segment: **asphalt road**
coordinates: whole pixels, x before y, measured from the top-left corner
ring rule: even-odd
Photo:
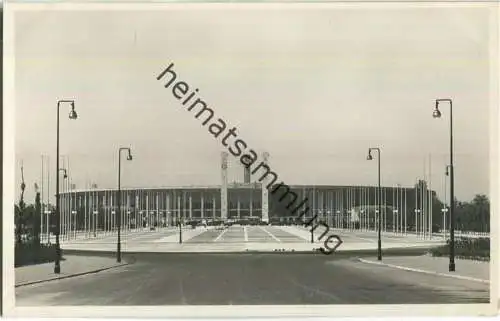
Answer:
[[[336,304],[425,304],[448,303],[487,303],[489,299],[489,285],[474,282],[398,270],[388,267],[369,265],[354,258],[307,254],[191,254],[145,253],[134,255],[134,262],[124,267],[95,274],[16,288],[16,304],[21,306],[40,305],[219,305]]]

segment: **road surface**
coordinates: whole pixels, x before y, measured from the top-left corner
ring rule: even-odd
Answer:
[[[135,262],[127,266],[96,274],[16,288],[16,304],[21,306],[44,305],[238,305],[317,304],[425,304],[448,303],[487,303],[489,299],[489,288],[487,284],[404,271],[387,267],[370,265],[348,256],[327,256],[320,254],[244,254],[144,253],[134,255]]]

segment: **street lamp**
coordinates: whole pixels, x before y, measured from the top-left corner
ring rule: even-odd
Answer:
[[[59,238],[60,221],[60,217],[59,198],[60,198],[59,191],[59,176],[58,174],[60,169],[59,166],[59,119],[59,115],[60,107],[63,103],[67,103],[71,104],[71,110],[69,114],[69,119],[77,119],[77,114],[75,110],[75,104],[74,100],[59,100],[57,104],[57,119],[56,124],[57,128],[56,143],[56,179],[56,232],[56,253],[54,271],[55,274],[60,274],[60,266],[61,252]]]
[[[118,154],[119,158],[118,171],[118,183],[117,206],[117,230],[118,228],[117,235],[117,262],[120,263],[121,261],[121,159],[122,151],[128,151],[127,160],[130,161],[132,160],[131,149],[129,148],[121,147]]]
[[[449,271],[451,272],[455,271],[455,246],[454,237],[455,223],[454,210],[455,206],[454,197],[454,177],[453,154],[453,112],[452,99],[436,99],[435,104],[435,108],[433,112],[433,118],[441,118],[441,113],[438,107],[440,102],[445,102],[449,103],[450,109],[450,162],[447,168],[447,173],[449,167],[450,185],[450,230],[449,267]]]
[[[380,261],[382,260],[381,239],[381,212],[382,214],[381,207],[381,202],[380,193],[381,189],[380,176],[380,148],[369,148],[368,153],[367,160],[373,160],[373,158],[371,154],[372,151],[377,151],[378,155],[378,191],[377,195],[378,201],[378,260]]]
[[[65,179],[68,177],[67,174],[67,170],[63,168],[59,169],[59,170],[64,173],[63,176],[64,180]]]

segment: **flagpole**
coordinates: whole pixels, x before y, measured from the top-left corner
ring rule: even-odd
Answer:
[[[86,178],[85,183],[85,189],[83,197],[84,205],[84,232],[85,238],[88,238],[89,236],[88,229],[87,229],[88,209],[91,208],[92,208],[92,203],[93,203],[90,198],[87,197],[89,188],[89,185],[88,178]],[[88,208],[87,205],[87,200],[88,202]]]
[[[422,197],[422,181],[420,177],[419,180],[418,191],[419,203],[419,211],[420,209],[419,216],[419,225],[420,229],[419,234],[419,238],[423,237],[422,236],[422,222],[423,210],[422,206],[423,202]]]
[[[400,224],[399,216],[400,214],[400,185],[401,184],[397,183],[395,188],[396,190],[396,204],[395,221],[395,233],[396,235],[399,234]]]
[[[446,220],[446,216],[448,208],[447,199],[447,177],[445,174],[444,179],[444,199],[443,218],[443,231],[444,239],[446,240],[447,231]]]
[[[404,192],[404,214],[405,218],[404,223],[405,223],[404,228],[404,232],[406,236],[407,234],[407,228],[408,224],[407,217],[407,189],[405,189]]]
[[[66,198],[67,218],[67,240],[71,240],[72,236],[72,230],[71,225],[72,221],[71,204],[71,199],[70,201],[71,193],[71,176],[68,175],[67,185]],[[69,165],[69,158],[68,160],[68,167]]]
[[[113,190],[114,189],[111,189],[109,194],[110,198],[110,206],[111,224],[111,233],[112,235],[115,233],[116,227],[116,223],[117,219],[116,216],[117,212],[115,209],[115,194]]]
[[[105,190],[103,192],[103,209],[104,207],[103,216],[103,233],[104,235],[108,235],[108,224],[109,226],[108,217],[108,211],[109,207],[108,198],[108,192],[109,191]]]
[[[61,193],[63,195],[60,195],[59,199],[60,217],[61,223],[59,226],[59,233],[62,240],[64,239],[64,232],[63,234],[64,228],[64,208],[63,206],[64,184],[65,179],[59,180],[59,181]],[[64,159],[61,155],[61,161],[63,168],[65,168]],[[59,168],[57,174],[55,175],[60,175]]]
[[[74,226],[74,237],[76,240],[77,235],[79,218],[78,220],[78,216],[77,204],[76,189],[76,184],[74,183],[72,183],[72,187],[71,185],[73,191],[71,200],[73,205],[72,205],[74,216],[73,224]]]
[[[41,158],[41,184],[40,188],[41,196],[41,203],[40,222],[40,242],[43,242],[43,235],[44,215],[45,211],[44,200],[44,156],[42,153]]]
[[[383,203],[383,208],[384,226],[384,232],[387,232],[387,191],[386,189],[382,187],[382,192],[384,196]]]
[[[64,223],[63,227],[64,233],[64,239],[66,240],[68,239],[67,226],[68,217],[67,216],[67,196],[68,186],[69,174],[64,181],[63,179],[63,186],[64,194],[62,199],[64,212]],[[67,172],[67,166],[66,159],[63,155],[64,159],[64,167],[66,170]]]
[[[80,228],[79,225],[79,209],[77,199],[76,185],[74,182],[73,187],[74,187],[73,190],[74,201],[73,205],[75,213],[75,237],[77,236],[77,232],[78,232]],[[79,199],[80,201],[81,204],[81,199]]]
[[[400,186],[398,182],[395,187],[396,205],[395,220],[394,225],[395,223],[395,234],[397,234],[399,233],[399,229],[400,223],[399,224],[400,206]]]
[[[415,207],[414,211],[415,215],[415,233],[418,238],[418,190],[419,186],[418,183],[418,179],[416,179],[416,184],[414,190],[415,188]]]
[[[157,228],[161,227],[159,225],[159,194],[157,191],[156,196],[156,228]]]
[[[75,218],[73,217],[72,204],[72,192],[73,186],[72,176],[70,170],[70,161],[69,156],[67,156],[68,168],[68,172],[69,176],[68,183],[67,204],[68,208],[69,224],[68,228],[69,230],[68,239],[71,239],[73,235],[73,227]]]
[[[71,215],[70,204],[70,200],[71,180],[71,174],[69,170],[69,157],[67,157],[67,164],[68,176],[66,184],[66,189],[67,187],[66,194],[66,205],[67,225],[66,229],[67,233],[67,240],[71,240]]]
[[[393,184],[392,195],[392,230],[394,234],[395,232],[395,226],[396,228],[395,221],[395,216],[397,208],[397,201],[396,192],[397,190],[395,186]]]
[[[364,231],[365,223],[365,201],[364,196],[365,198],[364,191],[364,186],[361,186],[360,189],[360,231]]]
[[[50,221],[51,217],[50,198],[50,156],[47,156],[47,206],[46,225],[47,243],[50,244],[50,233],[51,231],[50,226],[51,222]]]
[[[127,194],[127,198],[126,205],[127,209],[126,213],[127,218],[126,225],[126,234],[127,236],[130,231],[130,220],[131,216],[130,205],[130,192],[128,189],[126,193]]]
[[[400,208],[401,206],[400,213],[400,234],[403,235],[404,235],[404,227],[406,224],[406,222],[404,220],[404,211],[405,207],[404,200],[404,195],[406,188],[402,185],[401,184],[400,195]]]
[[[403,235],[403,189],[404,189],[402,185],[400,183],[398,189],[399,193],[398,198],[399,206],[398,210],[399,224],[399,234]]]
[[[136,199],[134,211],[135,222],[134,227],[136,233],[138,229],[138,213],[140,210],[140,201],[139,197],[140,191],[136,191]]]
[[[91,185],[90,196],[92,200],[91,212],[89,212],[89,226],[89,233],[93,234],[96,238],[98,231],[99,208],[99,197],[98,192],[94,190],[97,188],[96,184],[92,182]]]
[[[399,183],[397,187],[398,206],[398,210],[397,214],[398,218],[398,234],[402,234],[403,228],[403,212],[402,195],[403,187]]]
[[[432,157],[430,153],[429,156],[429,235],[431,240],[433,236],[432,223],[432,212],[433,208],[432,203],[433,205],[432,188]]]
[[[64,234],[65,228],[65,213],[64,200],[65,184],[66,178],[59,182],[62,186],[61,185],[62,194],[59,200],[60,204],[59,205],[62,212],[61,219],[62,223],[60,226],[60,233],[63,241],[65,238],[65,232]],[[62,160],[62,164],[63,168],[66,168],[65,163],[65,158],[61,155]],[[59,171],[56,175],[60,175]]]

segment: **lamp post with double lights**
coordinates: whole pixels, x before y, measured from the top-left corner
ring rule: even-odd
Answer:
[[[382,214],[381,207],[381,199],[380,195],[381,187],[381,170],[380,161],[381,163],[380,157],[381,159],[380,152],[380,148],[369,148],[368,153],[367,160],[372,160],[373,158],[371,154],[372,151],[377,151],[378,155],[378,187],[378,191],[377,196],[378,202],[378,260],[380,261],[382,260],[381,239],[381,212]]]
[[[127,160],[130,161],[132,160],[131,149],[127,147],[121,147],[118,154],[119,158],[118,167],[118,183],[117,206],[117,229],[118,227],[117,236],[117,262],[120,263],[121,261],[121,159],[122,151],[128,151]]]
[[[69,114],[69,119],[77,119],[77,114],[75,110],[75,104],[74,100],[59,100],[57,104],[57,119],[56,124],[57,128],[56,143],[56,179],[56,237],[56,253],[54,271],[55,274],[60,274],[60,266],[61,252],[59,239],[60,221],[60,206],[59,201],[60,197],[59,192],[59,157],[59,143],[60,139],[59,120],[59,116],[60,106],[64,103],[69,103],[71,106],[71,110]]]
[[[450,111],[450,147],[450,161],[447,167],[447,170],[449,166],[450,186],[450,232],[449,265],[449,271],[451,272],[455,271],[455,245],[454,239],[455,221],[454,210],[455,206],[454,197],[454,177],[453,154],[453,105],[451,99],[436,99],[435,104],[435,108],[433,112],[433,118],[441,118],[441,113],[439,109],[439,104],[442,102],[449,103]]]

